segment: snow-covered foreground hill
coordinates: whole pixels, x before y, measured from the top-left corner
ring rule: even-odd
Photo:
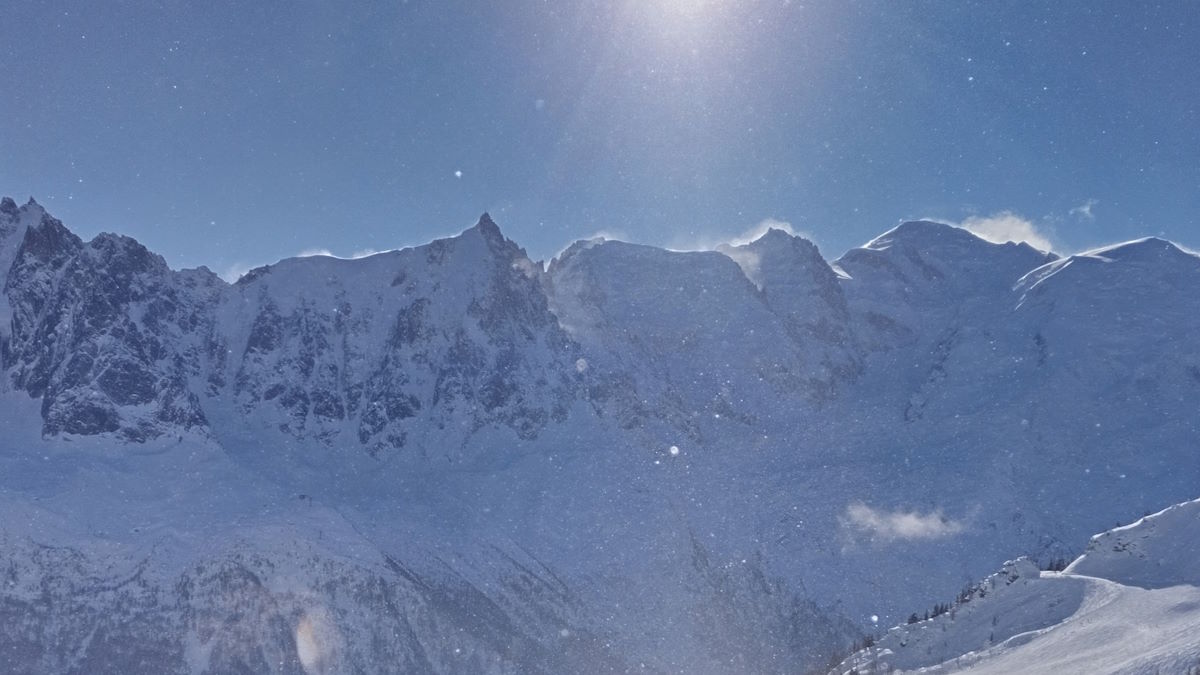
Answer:
[[[1200,671],[1200,515],[1200,499],[1178,505],[1094,537],[1086,552],[1062,572],[1042,572],[1028,559],[1016,560],[965,594],[945,613],[892,629],[873,646],[848,658],[833,672],[862,674],[919,670],[928,673],[1124,673],[1128,674],[1191,673]]]
[[[908,222],[830,263],[807,241],[778,231],[721,252],[677,252],[611,241],[578,242],[549,264],[534,262],[487,217],[457,236],[357,260],[320,257],[283,260],[228,284],[204,269],[177,271],[132,239],[105,233],[86,243],[32,201],[0,201],[0,575],[0,652],[16,672],[345,672],[565,672],[786,672],[823,667],[879,621],[901,622],[913,608],[951,595],[1013,556],[1072,557],[1089,533],[1194,495],[1200,480],[1195,404],[1200,392],[1200,258],[1161,240],[1136,241],[1063,259],[1025,245],[989,243],[950,225]]]

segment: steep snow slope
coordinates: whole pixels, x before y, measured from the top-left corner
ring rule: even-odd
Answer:
[[[1145,517],[1127,526],[1113,529],[1093,537],[1085,553],[1073,562],[1065,571],[1071,574],[1101,577],[1127,585],[1150,589],[1167,588],[1182,584],[1200,586],[1200,509],[1200,499],[1170,507],[1162,511]]]
[[[1200,667],[1200,590],[1196,561],[1200,548],[1200,504],[1199,500],[1173,506],[1128,526],[1095,536],[1086,552],[1062,573],[1040,572],[1027,558],[1006,564],[1003,570],[964,594],[947,613],[892,629],[872,647],[841,663],[834,672],[872,673],[917,670],[922,672],[1023,673],[1093,672],[1100,673],[1186,673]]]
[[[809,243],[776,230],[755,242],[726,252],[677,252],[614,241],[579,242],[550,263],[545,279],[552,309],[563,327],[582,349],[581,367],[594,373],[589,398],[603,410],[618,417],[626,429],[645,430],[661,422],[668,428],[657,433],[684,434],[689,441],[711,444],[734,427],[734,434],[751,437],[765,427],[815,408],[836,395],[854,374],[857,359],[848,332],[848,316],[835,274]],[[670,444],[669,437],[649,437],[655,441]]]
[[[855,321],[857,334],[867,348],[873,350],[893,348],[922,338],[942,339],[946,333],[962,326],[964,318],[974,318],[1010,308],[1009,299],[1013,285],[1029,270],[1055,259],[1056,255],[1039,251],[1023,243],[994,244],[979,238],[966,230],[928,221],[905,222],[859,248],[848,251],[833,264],[850,277],[843,284]]]

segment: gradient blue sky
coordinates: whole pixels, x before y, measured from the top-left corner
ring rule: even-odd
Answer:
[[[84,237],[106,230],[133,235],[178,267],[205,264],[221,274],[320,247],[341,255],[415,244],[468,227],[486,209],[535,258],[549,257],[573,240],[605,231],[639,242],[687,248],[736,237],[769,218],[788,222],[815,240],[829,259],[908,218],[931,217],[1006,231],[1027,229],[1065,251],[1152,234],[1200,246],[1200,9],[1195,2],[852,2],[677,0],[550,1],[234,2],[0,1],[6,29],[0,45],[0,194],[36,198]]]

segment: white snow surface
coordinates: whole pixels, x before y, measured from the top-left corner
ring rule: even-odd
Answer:
[[[1189,673],[1200,666],[1200,577],[1197,564],[1200,555],[1200,499],[1173,506],[1128,525],[1095,536],[1086,553],[1061,572],[1040,572],[1027,558],[1011,562],[963,596],[947,613],[891,629],[871,647],[852,656],[832,671],[838,673],[922,672],[927,673],[1115,673],[1130,674]]]

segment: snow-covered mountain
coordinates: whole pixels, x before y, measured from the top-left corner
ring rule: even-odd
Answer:
[[[824,666],[878,621],[894,622],[1023,553],[1043,561],[1073,555],[1086,535],[1164,504],[1194,497],[1200,484],[1195,409],[1200,396],[1200,259],[1167,242],[1144,240],[1061,259],[1021,244],[994,245],[947,224],[908,222],[829,264],[809,241],[775,230],[748,245],[683,253],[612,241],[578,242],[548,264],[533,261],[486,216],[459,236],[356,260],[289,258],[228,284],[204,269],[176,271],[132,239],[105,233],[85,243],[35,203],[0,202],[0,311],[0,537],[8,590],[0,590],[0,645],[19,671],[93,672],[100,664],[132,672],[341,671],[515,672],[641,669],[657,672],[788,672]]]
[[[1052,673],[1075,672],[1142,673],[1193,673],[1200,668],[1200,499],[1178,505],[1093,537],[1085,553],[1061,572],[1040,572],[1034,563],[1024,558],[1005,564],[1002,570],[962,593],[953,604],[945,603],[934,617],[914,613],[907,624],[893,628],[872,645],[841,663],[833,672],[865,674],[917,670],[928,673]]]

